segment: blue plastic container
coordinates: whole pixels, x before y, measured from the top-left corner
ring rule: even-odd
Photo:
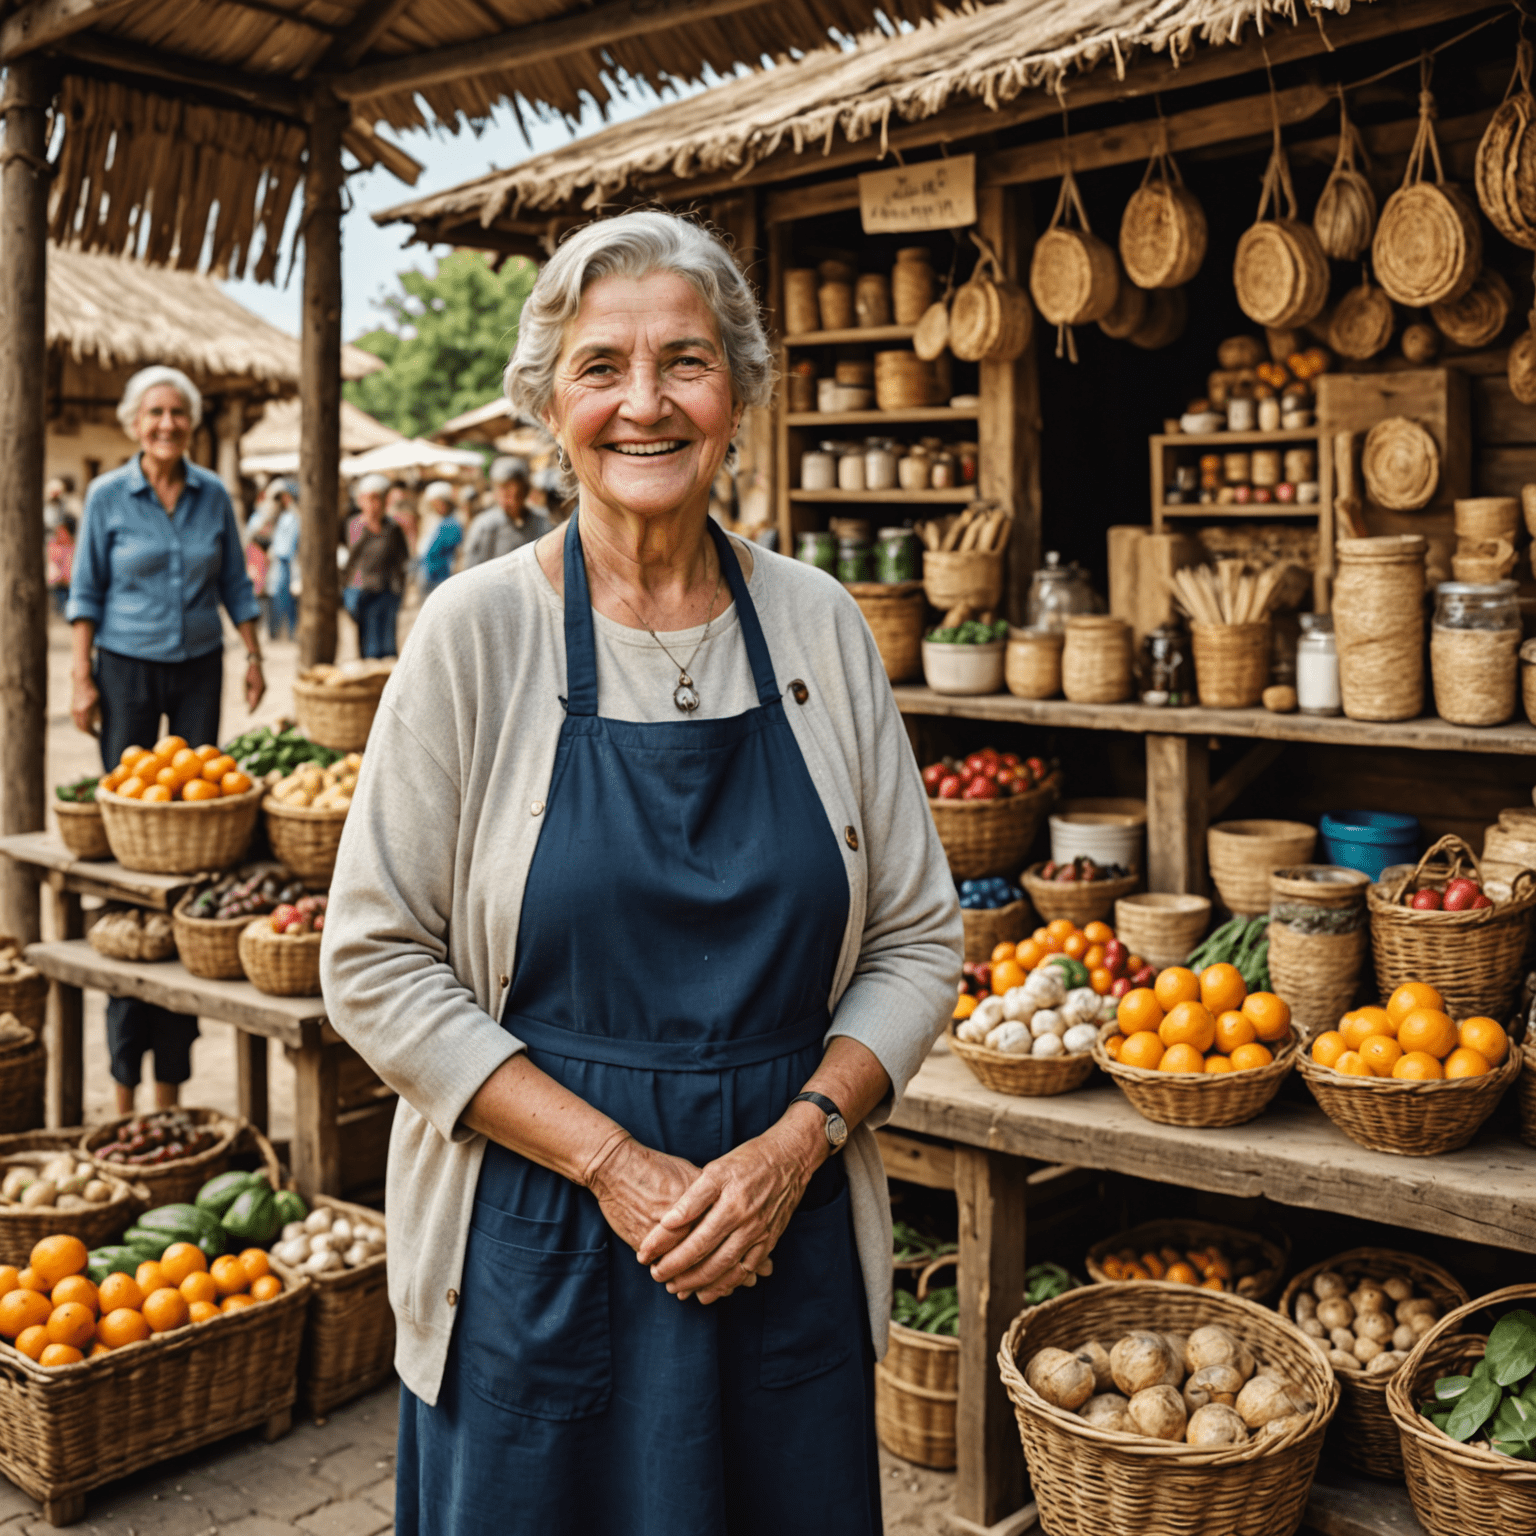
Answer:
[[[1358,870],[1378,881],[1388,866],[1416,862],[1419,853],[1420,829],[1416,817],[1382,812],[1348,810],[1322,815],[1320,829],[1326,862]]]

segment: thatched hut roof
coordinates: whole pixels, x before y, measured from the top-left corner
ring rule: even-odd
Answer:
[[[240,450],[243,470],[248,461],[257,461],[253,469],[283,472],[296,467],[300,444],[302,406],[297,398],[269,402],[261,419],[240,437]],[[344,399],[341,403],[340,440],[343,454],[354,455],[401,440],[404,436]]]

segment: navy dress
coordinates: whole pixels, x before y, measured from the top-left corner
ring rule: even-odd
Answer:
[[[608,1227],[592,1194],[493,1142],[480,1173],[449,1357],[436,1407],[402,1389],[396,1525],[402,1536],[770,1536],[815,1525],[848,1536],[880,1536],[881,1518],[867,1311],[841,1158],[821,1166],[774,1252],[774,1274],[708,1307],[670,1295]],[[652,1147],[702,1165],[772,1127],[822,1059],[829,999],[849,909],[845,861],[790,727],[758,619],[734,553],[713,520],[708,525],[735,602],[760,704],[735,718],[636,723],[600,717],[589,585],[574,515],[564,545],[567,700],[543,825],[523,900],[513,981],[503,1020],[540,1068]]]

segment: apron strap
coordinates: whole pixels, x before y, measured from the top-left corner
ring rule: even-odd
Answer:
[[[706,523],[738,612],[738,618],[761,705],[767,706],[780,701],[781,693],[776,684],[770,654],[738,560],[727,536],[713,517],[706,516]]]
[[[592,621],[589,584],[578,529],[579,509],[571,514],[564,544],[564,620],[567,678],[566,712],[568,716],[596,716],[598,702],[594,628]]]

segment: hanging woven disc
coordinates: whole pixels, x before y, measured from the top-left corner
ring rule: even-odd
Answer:
[[[1375,356],[1387,346],[1392,337],[1394,314],[1390,301],[1381,289],[1366,281],[1343,295],[1334,311],[1329,327],[1329,341],[1334,350],[1348,358],[1362,360]]]
[[[1148,291],[1135,285],[1122,275],[1115,304],[1099,324],[1101,331],[1112,339],[1127,339],[1143,323],[1151,301]]]
[[[1533,51],[1530,41],[1522,38],[1518,48],[1516,69],[1505,101],[1495,112],[1479,144],[1475,160],[1475,181],[1478,199],[1489,220],[1506,239],[1527,249],[1536,249],[1536,99],[1530,91]],[[1513,89],[1518,79],[1520,91]]]
[[[1056,326],[1073,326],[1100,320],[1112,309],[1120,283],[1120,267],[1110,246],[1093,235],[1071,169],[1065,174],[1051,225],[1037,242],[1032,256],[1029,289],[1043,317]],[[1081,228],[1073,229],[1065,221],[1069,209],[1075,209]]]
[[[1198,200],[1185,188],[1172,156],[1161,149],[1149,162],[1140,188],[1132,195],[1123,214],[1119,235],[1119,248],[1126,275],[1139,287],[1150,289],[1178,287],[1190,280],[1203,262],[1208,240],[1206,219]]]
[[[1368,494],[1377,505],[1390,510],[1411,511],[1424,507],[1432,499],[1439,480],[1440,455],[1434,439],[1425,428],[1408,418],[1399,416],[1377,422],[1367,434],[1362,455],[1362,472]]]
[[[949,344],[950,318],[948,297],[932,304],[923,313],[914,331],[913,338],[913,349],[919,358],[930,361],[938,358]]]
[[[1507,283],[1498,272],[1485,268],[1465,294],[1456,300],[1432,305],[1430,312],[1436,326],[1454,345],[1471,349],[1490,345],[1503,331],[1513,305],[1513,297]]]
[[[1033,310],[1028,296],[1019,285],[1009,280],[1000,278],[993,285],[1000,311],[1000,327],[998,337],[985,353],[982,360],[990,362],[1011,362],[1022,354],[1029,341],[1033,328]]]
[[[1276,127],[1274,148],[1267,168],[1256,221],[1239,239],[1234,265],[1234,282],[1238,303],[1249,318],[1270,329],[1303,326],[1319,314],[1327,301],[1330,272],[1315,230],[1298,219],[1288,162]],[[1283,217],[1277,215],[1283,197],[1287,211]],[[1277,217],[1266,217],[1272,201]]]
[[[1314,210],[1313,226],[1325,255],[1335,259],[1355,261],[1370,247],[1378,212],[1375,194],[1367,177],[1356,165],[1356,153],[1364,159],[1364,150],[1357,131],[1349,119],[1341,91],[1339,146],[1335,163]]]
[[[964,361],[980,361],[1000,338],[1002,325],[1001,305],[995,288],[981,261],[971,279],[956,289],[949,316],[949,345],[954,357]]]
[[[1516,400],[1525,405],[1536,405],[1536,331],[1527,328],[1510,347],[1507,366],[1509,387]],[[1533,557],[1533,570],[1536,570],[1536,557]]]
[[[1127,338],[1131,344],[1145,350],[1155,350],[1170,345],[1182,335],[1187,322],[1188,310],[1186,291],[1180,288],[1151,290],[1148,294],[1147,311],[1144,320]]]

